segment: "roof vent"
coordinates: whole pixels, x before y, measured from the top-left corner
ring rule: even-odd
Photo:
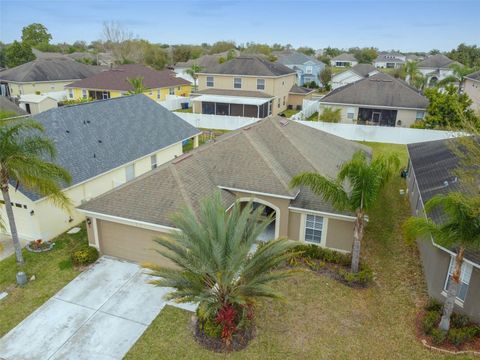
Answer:
[[[71,132],[68,130],[66,130],[66,133],[69,134]]]
[[[96,158],[96,154],[94,152],[93,157],[94,158]]]
[[[280,125],[283,126],[285,126],[289,124],[289,121],[285,119],[281,119],[280,121]]]
[[[98,140],[98,144],[99,142],[101,145],[102,141],[103,140]]]
[[[449,183],[446,179],[443,184],[445,186],[443,187],[448,187]]]

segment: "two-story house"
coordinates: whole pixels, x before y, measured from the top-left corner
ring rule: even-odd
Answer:
[[[192,100],[194,113],[250,117],[262,118],[282,112],[290,105],[289,100],[290,91],[296,87],[297,75],[296,71],[291,69],[284,65],[276,62],[272,62],[263,57],[255,56],[240,56],[211,68],[206,72],[198,73],[198,90]],[[307,93],[303,96],[311,95]],[[295,95],[298,95],[296,90]]]
[[[460,64],[457,62],[452,60],[446,56],[442,54],[437,54],[429,56],[423,60],[418,63],[418,69],[423,76],[427,77],[428,86],[434,86],[440,81],[448,77],[453,75],[453,70],[451,67],[452,64]]]
[[[324,63],[312,57],[306,55],[300,52],[292,51],[284,51],[280,52],[276,52],[272,53],[277,57],[277,62],[286,66],[296,71],[297,75],[297,86],[303,86],[309,83],[314,82],[316,85],[321,86],[321,83],[318,76],[325,67]]]
[[[331,84],[333,90],[346,85],[360,80],[376,74],[379,72],[373,65],[369,64],[358,64],[341,72],[336,74],[332,77]]]
[[[131,83],[131,79],[141,78],[145,89],[144,94],[153,100],[160,101],[164,101],[168,95],[189,96],[191,91],[191,83],[185,79],[177,77],[175,73],[171,70],[166,70],[158,71],[146,66],[138,64],[126,64],[114,68],[88,77],[82,80],[71,83],[65,87],[68,93],[67,98],[71,100],[90,99],[96,100],[113,98],[128,95],[135,90]]]

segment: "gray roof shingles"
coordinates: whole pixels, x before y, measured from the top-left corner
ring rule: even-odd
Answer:
[[[56,108],[38,114],[33,117],[45,127],[45,136],[54,141],[58,154],[54,162],[69,171],[73,179],[72,186],[127,163],[162,149],[198,134],[199,130],[189,124],[171,112],[143,94],[139,94],[77,105]],[[36,200],[42,197],[38,195],[21,189],[30,199]]]
[[[308,62],[312,62],[315,64],[320,65],[324,64],[322,62],[314,58],[315,57],[308,56],[300,52],[294,51],[284,51],[282,52],[276,52],[272,53],[277,57],[277,62],[284,65],[300,65],[304,64]]]
[[[451,64],[455,63],[455,62],[446,56],[442,54],[435,54],[437,55],[432,55],[423,60],[418,63],[418,67],[421,68],[448,68]]]
[[[347,53],[343,53],[331,59],[334,61],[351,61],[358,62],[358,61],[353,54]]]
[[[247,56],[243,55],[237,57],[222,64],[211,67],[208,71],[202,73],[214,74],[237,75],[264,76],[276,77],[277,76],[282,76],[296,73],[295,71],[280,63],[272,62],[265,58],[258,56]]]
[[[467,79],[475,80],[476,81],[480,81],[480,70],[478,71],[477,71],[466,76]]]
[[[330,177],[335,177],[341,164],[351,158],[355,151],[361,150],[371,153],[369,148],[294,122],[281,123],[285,120],[279,117],[271,117],[223,136],[213,143],[204,145],[183,157],[163,165],[151,172],[81,205],[80,209],[172,227],[171,215],[185,205],[191,206],[196,211],[200,200],[213,194],[220,187],[240,189],[249,192],[261,192],[294,198],[291,204],[305,209],[338,213],[348,215],[352,214],[334,210],[331,205],[304,188],[292,189],[287,186],[292,176],[304,171],[315,171]],[[235,200],[234,194],[226,189],[221,191],[226,206],[232,204]]]

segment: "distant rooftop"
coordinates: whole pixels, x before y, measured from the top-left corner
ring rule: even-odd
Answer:
[[[266,76],[270,76],[274,77],[278,76],[282,76],[290,74],[295,74],[295,71],[282,64],[270,61],[264,57],[256,56],[251,56],[241,55],[222,64],[219,64],[209,69],[208,72],[204,72],[202,73],[214,74],[237,75]]]

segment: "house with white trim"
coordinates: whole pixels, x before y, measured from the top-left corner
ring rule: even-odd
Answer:
[[[389,52],[381,52],[383,53],[379,53],[377,57],[374,61],[374,66],[377,68],[387,68],[392,69],[401,67],[406,63],[407,59],[406,55],[400,54],[401,53]]]
[[[333,91],[338,88],[349,84],[363,79],[376,74],[379,72],[373,65],[369,64],[358,64],[350,68],[348,68],[344,71],[333,75],[331,83]]]
[[[200,131],[143,94],[56,108],[35,115],[35,120],[41,123],[45,129],[44,135],[54,143],[58,154],[54,162],[68,170],[72,177],[72,184],[63,184],[63,191],[71,200],[73,207],[67,211],[55,206],[49,199],[29,191],[20,184],[11,183],[9,190],[19,237],[26,240],[42,239],[49,240],[85,220],[84,214],[76,211],[75,207],[138,177],[183,154],[183,142],[191,139],[197,147]],[[4,202],[0,194],[0,217],[6,219]],[[9,232],[7,220],[5,233]]]
[[[264,213],[273,217],[274,221],[259,239],[263,241],[283,237],[302,243],[312,244],[344,252],[351,252],[355,216],[352,212],[336,210],[331,203],[314,194],[306,187],[292,188],[288,185],[292,177],[302,172],[316,172],[328,177],[335,177],[341,165],[350,159],[355,152],[364,151],[371,157],[370,148],[277,116],[266,118],[246,127],[223,135],[212,142],[173,160],[134,180],[79,206],[78,210],[86,215],[89,243],[99,249],[101,253],[133,261],[150,262],[167,266],[172,264],[155,250],[157,245],[153,242],[154,237],[176,230],[171,216],[186,206],[198,212],[200,201],[218,191],[226,209],[234,204],[252,201],[254,206],[264,206]]]
[[[427,78],[427,82],[428,86],[434,86],[440,81],[454,74],[454,72],[450,65],[456,64],[461,65],[461,64],[453,60],[442,54],[435,54],[427,57],[423,60],[418,63],[418,69],[421,74]]]
[[[332,67],[350,67],[354,66],[358,64],[358,61],[353,54],[347,53],[343,53],[331,59],[330,63]]]

